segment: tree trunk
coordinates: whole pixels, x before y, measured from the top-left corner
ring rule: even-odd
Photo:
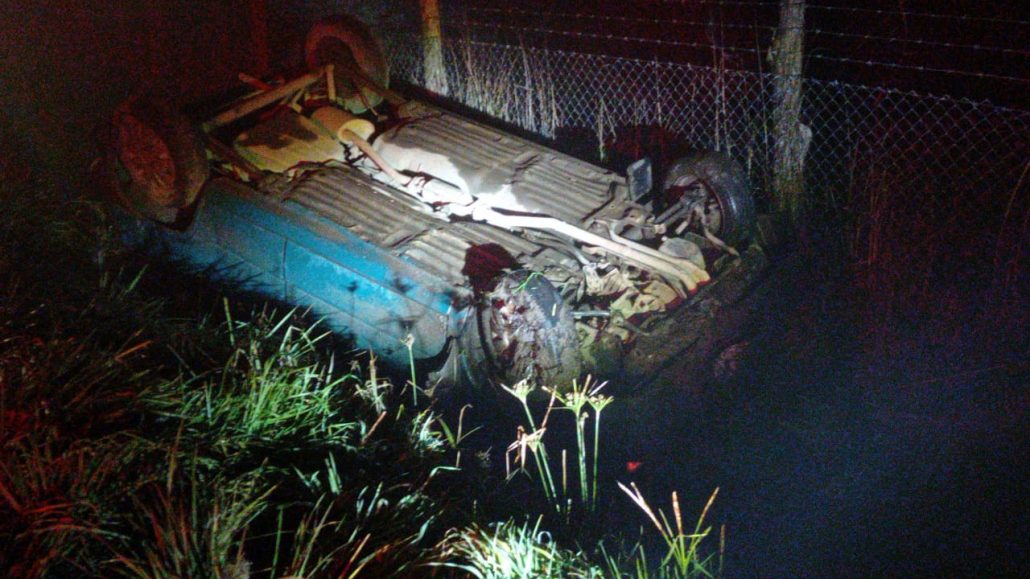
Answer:
[[[424,88],[432,92],[444,95],[448,94],[448,85],[442,48],[439,6],[438,0],[419,0],[421,12],[424,78]]]
[[[802,99],[802,77],[805,0],[780,0],[780,18],[779,27],[770,53],[774,74],[774,98],[773,125],[774,146],[773,175],[777,209],[796,222],[801,212],[804,181],[803,167],[804,159],[811,137],[811,129],[800,122]]]

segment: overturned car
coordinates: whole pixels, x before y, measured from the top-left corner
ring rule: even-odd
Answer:
[[[176,256],[221,273],[279,300],[310,307],[333,329],[353,336],[356,344],[397,365],[408,365],[409,355],[434,370],[431,382],[439,388],[462,384],[512,383],[524,379],[564,389],[584,373],[617,373],[655,328],[698,300],[698,291],[738,263],[754,226],[755,210],[743,168],[727,157],[710,151],[676,161],[655,187],[646,159],[631,165],[625,177],[416,100],[408,99],[387,87],[389,78],[380,46],[356,20],[340,16],[318,22],[306,38],[306,73],[275,85],[245,77],[252,90],[215,110],[198,126],[166,105],[142,98],[130,99],[115,111],[109,159],[114,193],[150,242],[156,237]]]

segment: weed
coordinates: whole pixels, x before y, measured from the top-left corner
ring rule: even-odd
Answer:
[[[657,573],[658,578],[682,578],[702,576],[711,577],[709,569],[710,563],[709,558],[702,558],[698,550],[700,543],[709,535],[710,527],[702,528],[707,514],[718,493],[718,488],[713,492],[705,506],[692,532],[687,534],[684,530],[677,492],[672,492],[673,518],[676,526],[672,525],[664,512],[659,510],[657,516],[633,482],[627,487],[620,482],[617,486],[646,514],[665,542],[668,550]],[[640,549],[640,563],[636,565],[637,577],[650,577],[644,554]]]
[[[468,575],[479,579],[554,578],[599,578],[604,576],[601,569],[590,564],[582,553],[569,551],[559,547],[546,531],[541,530],[541,520],[539,517],[531,527],[528,522],[521,525],[508,521],[485,528],[475,525],[449,532],[439,547],[447,561],[436,565],[459,570]]]
[[[528,434],[524,428],[519,427],[517,438],[509,447],[506,456],[506,465],[509,465],[508,456],[514,453],[516,457],[517,472],[525,472],[527,453],[532,456],[546,497],[559,513],[563,508],[558,498],[554,481],[548,460],[546,447],[542,442],[543,436],[547,428],[547,422],[554,407],[555,395],[552,391],[547,410],[538,428],[528,404],[528,399],[535,388],[528,380],[522,380],[511,388],[502,385],[503,389],[517,399],[522,406],[530,428]],[[506,470],[509,479],[513,476],[509,466]]]

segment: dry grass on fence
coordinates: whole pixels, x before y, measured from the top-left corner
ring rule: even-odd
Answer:
[[[948,183],[940,179],[917,179],[907,174],[894,162],[876,164],[864,161],[862,166],[853,166],[851,184],[851,226],[847,234],[851,268],[863,291],[866,329],[881,342],[916,327],[932,328],[936,339],[958,339],[971,333],[997,337],[1012,335],[1026,320],[1024,288],[1018,287],[1019,271],[1026,270],[1025,253],[1030,241],[1030,203],[1021,196],[1019,184],[1001,197],[997,188],[986,184],[979,189],[956,189],[969,183]]]
[[[560,124],[559,110],[555,91],[555,80],[551,64],[546,52],[533,50],[521,47],[516,51],[509,51],[508,56],[516,56],[518,62],[506,63],[511,67],[504,70],[492,70],[491,64],[483,61],[476,44],[470,41],[449,44],[448,48],[461,56],[457,59],[464,67],[457,76],[449,81],[451,92],[450,97],[472,108],[495,118],[511,123],[551,139]]]

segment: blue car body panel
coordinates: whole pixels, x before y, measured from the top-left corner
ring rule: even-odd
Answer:
[[[409,334],[413,339],[412,352],[416,359],[432,358],[444,351],[448,338],[456,334],[469,312],[461,289],[414,266],[403,257],[365,241],[340,224],[331,221],[289,200],[281,201],[230,180],[218,178],[208,185],[192,222],[186,231],[177,231],[152,224],[147,227],[164,241],[165,248],[176,258],[210,271],[215,276],[241,283],[244,288],[292,304],[310,307],[330,329],[352,337],[357,348],[374,350],[377,356],[395,364],[408,364],[408,351],[403,342]]]

